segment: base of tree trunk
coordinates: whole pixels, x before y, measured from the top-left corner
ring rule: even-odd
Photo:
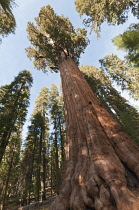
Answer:
[[[108,210],[139,210],[139,183],[134,175],[130,173],[130,180],[127,187],[126,179],[122,180],[123,177],[116,179],[110,179],[108,183],[102,178],[97,175],[94,170],[90,169],[85,165],[82,164],[83,171],[76,169],[74,174],[71,173],[64,179],[59,196],[56,198],[49,208],[49,210],[67,210],[71,209],[76,210],[87,210],[92,209],[101,210],[99,209]],[[129,175],[128,178],[129,181]],[[86,172],[85,170],[86,167]]]

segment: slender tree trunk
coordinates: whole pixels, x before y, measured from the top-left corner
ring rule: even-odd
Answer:
[[[60,177],[59,162],[58,147],[58,141],[56,127],[55,129],[54,138],[54,142],[55,156],[55,164],[56,178],[56,193],[58,194],[59,193],[60,181]]]
[[[3,156],[5,152],[5,150],[8,144],[8,142],[10,138],[12,131],[11,126],[9,126],[5,129],[7,129],[7,131],[4,131],[4,132],[1,139],[0,140],[1,140],[0,149],[0,164],[1,164]],[[12,127],[13,129],[13,124]]]
[[[8,173],[7,174],[5,186],[3,196],[2,205],[1,210],[4,210],[5,208],[5,204],[7,193],[8,186],[10,177],[13,164],[14,155],[14,151],[13,154],[11,156],[11,160],[9,166]]]
[[[121,127],[102,106],[83,77],[76,64],[70,57],[62,59],[59,65],[61,76],[65,109],[66,127],[66,159],[65,174],[59,195],[51,205],[50,210],[66,210],[70,209],[79,210],[83,210],[89,207],[97,210],[101,209],[110,210],[118,209],[119,210],[138,210],[139,208],[138,190],[139,182],[139,166],[138,162],[139,158],[139,148],[133,140],[131,140],[129,136],[122,131]]]
[[[63,174],[63,166],[65,158],[65,154],[64,143],[64,135],[62,131],[63,129],[60,121],[60,117],[59,120],[59,128],[60,134],[61,148],[61,171]]]
[[[53,170],[52,163],[53,165],[52,156],[52,150],[51,152],[51,197],[53,194]]]
[[[36,194],[37,200],[38,202],[40,197],[41,183],[41,163],[42,157],[41,159],[42,151],[42,130],[41,132],[39,144],[39,154],[38,161],[37,176],[36,190]]]
[[[46,147],[45,136],[45,132],[46,131],[42,130],[42,190],[41,188],[42,194],[42,201],[45,200],[46,200],[46,188],[45,184],[46,180],[46,163],[47,165],[46,158]]]

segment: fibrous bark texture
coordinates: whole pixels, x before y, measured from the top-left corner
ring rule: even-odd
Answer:
[[[99,210],[103,209],[104,210],[138,210],[139,208],[138,188],[139,184],[139,148],[133,140],[126,134],[122,130],[120,126],[102,106],[94,94],[73,60],[69,56],[60,61],[59,67],[61,75],[64,101],[66,124],[66,158],[65,171],[62,184],[59,195],[51,205],[49,210],[67,210],[71,209],[76,210],[94,209]]]

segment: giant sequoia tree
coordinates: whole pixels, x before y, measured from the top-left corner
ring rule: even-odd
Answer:
[[[89,207],[97,209],[131,209],[138,209],[139,203],[138,195],[139,173],[139,167],[138,163],[139,153],[139,148],[136,144],[121,128],[121,127],[103,107],[91,89],[81,73],[76,63],[78,60],[81,52],[83,52],[87,44],[86,33],[85,31],[80,29],[76,30],[73,27],[68,18],[56,15],[50,6],[41,8],[38,19],[36,17],[36,26],[32,23],[28,23],[28,35],[32,45],[27,49],[28,53],[28,57],[34,58],[34,63],[37,68],[45,70],[47,66],[58,69],[61,75],[65,110],[66,126],[66,160],[64,176],[59,195],[52,204],[50,209],[64,210],[69,209],[85,209]]]

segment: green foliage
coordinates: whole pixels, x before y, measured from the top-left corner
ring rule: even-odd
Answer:
[[[49,100],[50,116],[50,120],[53,126],[53,128],[51,132],[51,152],[50,150],[51,156],[51,174],[53,182],[52,188],[54,188],[57,193],[58,193],[61,182],[61,179],[63,171],[63,166],[65,158],[65,148],[64,150],[65,142],[65,134],[64,119],[63,100],[56,85],[54,84],[52,84],[50,88]]]
[[[23,186],[21,190],[22,198],[22,205],[28,204],[27,203],[27,198],[28,198],[30,204],[31,198],[31,193],[32,193],[36,194],[34,196],[36,200],[40,200],[40,195],[42,195],[42,199],[46,198],[45,188],[46,176],[46,166],[47,162],[46,151],[48,148],[47,144],[48,140],[48,118],[47,114],[48,104],[48,89],[45,87],[43,87],[40,92],[35,102],[35,107],[32,116],[31,120],[31,124],[28,128],[28,133],[25,144],[24,149],[22,160],[22,172],[21,172],[23,179]],[[40,183],[43,183],[43,189],[41,188],[42,184]]]
[[[113,43],[119,48],[117,49],[122,49],[128,52],[127,53],[126,59],[136,66],[137,67],[139,67],[139,24],[134,24],[136,25],[131,25],[129,29],[130,30],[125,31],[124,33],[117,36],[113,39]]]
[[[136,68],[130,65],[126,60],[122,60],[117,57],[117,55],[108,55],[104,57],[104,58],[100,60],[101,66],[101,67],[105,73],[106,71],[107,73],[111,78],[112,80],[116,82],[117,85],[121,87],[122,90],[128,90],[130,95],[135,99],[139,99],[139,72],[138,68]]]
[[[134,1],[128,0],[122,0],[124,1],[116,0],[92,0],[75,0],[76,9],[80,14],[82,16],[84,14],[90,18],[84,19],[84,21],[85,25],[90,26],[91,24],[91,29],[96,31],[94,32],[96,32],[100,31],[100,27],[103,22],[107,21],[108,24],[118,24],[118,25],[123,23],[127,20],[130,9],[134,16],[137,16],[139,19],[139,4],[137,0],[132,0]]]
[[[25,117],[27,113],[27,108],[29,104],[29,96],[30,96],[29,92],[32,82],[32,78],[30,74],[30,72],[25,70],[25,71],[20,72],[18,75],[10,85],[2,86],[0,90],[1,94],[0,105],[0,121],[1,127],[0,129],[4,129],[8,123],[9,124],[17,123],[17,121],[19,121],[23,124],[25,120]],[[1,131],[1,136],[4,131],[5,130]]]
[[[26,115],[27,113],[27,108],[29,104],[30,89],[32,82],[32,78],[30,72],[26,70],[22,71],[18,75],[11,84],[4,86],[1,87],[0,90],[1,95],[0,100],[0,149],[0,163],[9,139],[12,132],[16,130],[16,127],[18,124],[22,126],[24,124]]]
[[[0,171],[0,202],[1,202],[3,206],[10,203],[11,199],[12,201],[16,199],[17,199],[19,183],[20,164],[20,159],[21,141],[21,128],[17,126],[17,131],[12,133],[9,143],[7,147],[1,164]]]
[[[35,196],[36,199],[39,200],[40,182],[40,168],[41,164],[42,146],[42,130],[44,130],[45,124],[43,116],[42,117],[41,113],[37,113],[32,117],[31,121],[31,125],[28,128],[28,134],[26,140],[25,146],[22,159],[21,166],[22,186],[21,191],[23,203],[21,204],[23,205],[27,204],[27,196],[30,201],[30,196],[29,198],[31,192],[34,192]]]
[[[39,17],[35,18],[36,25],[34,25],[34,23],[29,22],[27,27],[28,37],[31,43],[31,47],[29,47],[26,49],[29,58],[34,58],[34,65],[37,69],[41,69],[45,71],[48,67],[52,69],[56,69],[58,68],[58,64],[61,58],[63,53],[67,56],[69,55],[77,61],[78,61],[79,58],[81,53],[83,52],[86,47],[88,43],[88,39],[86,37],[86,31],[83,29],[79,28],[75,30],[72,25],[69,19],[62,16],[57,15],[54,11],[50,6],[50,5],[45,6],[47,7],[42,7],[39,14]]]
[[[42,115],[43,116],[45,117],[47,115],[48,103],[49,91],[47,87],[46,89],[45,85],[41,90],[38,96],[35,101],[35,106],[33,114],[40,112]]]
[[[3,36],[5,36],[11,33],[14,33],[16,25],[16,22],[14,17],[12,13],[12,8],[14,4],[15,6],[15,4],[14,0],[0,0],[0,34]]]

